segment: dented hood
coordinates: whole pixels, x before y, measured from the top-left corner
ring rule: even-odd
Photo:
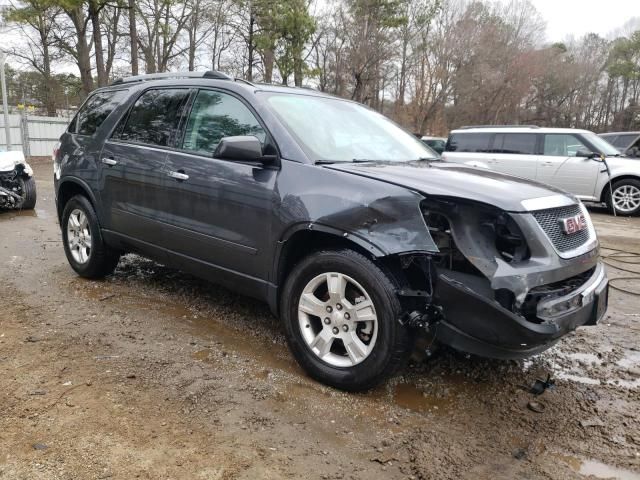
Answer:
[[[363,176],[406,187],[428,195],[462,198],[493,205],[506,211],[517,212],[526,211],[527,200],[562,196],[566,197],[567,204],[577,202],[571,194],[547,185],[517,177],[488,170],[441,162],[420,161],[416,162],[336,163],[327,165],[327,168]]]

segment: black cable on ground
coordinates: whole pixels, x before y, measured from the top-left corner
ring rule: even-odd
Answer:
[[[602,249],[614,251],[612,254],[602,255],[603,262],[613,268],[636,275],[633,276],[619,277],[609,280],[610,287],[614,289],[631,295],[640,296],[640,291],[629,290],[629,289],[616,284],[619,281],[633,281],[640,282],[640,271],[622,267],[612,263],[612,260],[618,263],[637,265],[640,269],[640,254],[619,249],[603,246]]]

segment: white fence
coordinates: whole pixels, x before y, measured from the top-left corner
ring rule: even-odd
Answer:
[[[50,156],[57,141],[66,128],[71,119],[60,117],[48,117],[25,115],[17,115],[13,114],[9,115],[10,135],[10,142],[9,149],[14,150],[22,150],[27,158],[31,157]],[[7,142],[5,137],[4,118],[0,111],[0,146],[7,147]]]

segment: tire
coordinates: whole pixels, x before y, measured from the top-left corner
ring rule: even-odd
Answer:
[[[19,179],[22,192],[22,196],[23,200],[21,205],[21,209],[26,210],[30,210],[35,208],[37,195],[36,190],[36,183],[34,177],[23,177]]]
[[[67,202],[63,211],[61,224],[64,250],[68,261],[72,268],[82,277],[93,279],[101,278],[112,273],[115,269],[119,260],[120,254],[106,245],[103,240],[97,216],[93,207],[87,198],[82,195],[76,195]],[[82,244],[83,248],[73,248],[70,242],[70,234],[75,236],[71,239],[77,247]],[[79,233],[77,238],[72,230]],[[76,226],[80,218],[80,227]],[[89,249],[85,246],[89,244]]]
[[[407,361],[413,347],[413,337],[410,330],[399,323],[401,308],[391,278],[365,256],[347,249],[336,251],[320,251],[305,258],[293,268],[285,283],[281,298],[281,313],[288,344],[295,358],[307,373],[316,380],[336,388],[349,391],[360,391],[367,390],[393,375]],[[343,305],[335,302],[336,296],[330,293],[326,275],[331,272],[331,281],[337,286],[344,278],[346,285]],[[316,315],[299,312],[300,300],[304,293],[307,299],[317,281],[319,285],[313,294],[312,308]],[[317,337],[324,337],[328,332],[330,342],[322,340],[317,344]],[[371,321],[354,321],[351,317],[365,319],[376,318]],[[324,304],[317,295],[318,291],[324,299]],[[323,314],[330,306],[333,312]],[[330,350],[323,349],[328,343]]]
[[[613,202],[608,189],[605,195],[605,201],[609,210],[617,215],[626,216],[635,216],[640,214],[640,180],[634,179],[624,179],[613,183],[612,187],[613,191]]]

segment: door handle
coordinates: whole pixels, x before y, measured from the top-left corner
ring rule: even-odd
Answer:
[[[168,176],[175,179],[179,181],[184,181],[189,179],[189,175],[186,174],[182,171],[169,171]]]
[[[553,162],[551,161],[544,161],[543,164],[545,166],[552,166],[553,164]]]
[[[113,166],[117,164],[118,162],[115,160],[116,159],[103,157],[101,160],[102,163],[109,166]]]

